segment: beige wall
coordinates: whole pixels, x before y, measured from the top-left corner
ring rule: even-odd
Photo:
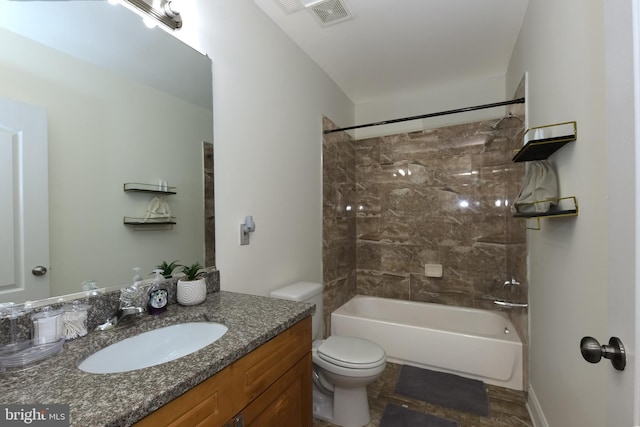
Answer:
[[[603,3],[599,1],[585,2],[578,0],[537,0],[530,2],[520,35],[514,50],[507,76],[506,93],[514,92],[524,73],[528,72],[529,95],[527,101],[529,126],[538,126],[573,120],[578,122],[578,140],[568,145],[550,158],[558,173],[561,196],[577,195],[581,214],[575,218],[543,220],[541,232],[528,232],[531,348],[530,355],[530,404],[539,425],[560,426],[606,426],[606,398],[601,387],[608,367],[591,365],[582,360],[578,347],[581,336],[589,335],[607,339],[607,219],[605,117]]]

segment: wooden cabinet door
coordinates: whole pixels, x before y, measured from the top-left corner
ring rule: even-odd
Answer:
[[[234,363],[232,367],[233,375],[233,394],[232,399],[234,406],[234,413],[240,413],[247,404],[255,399],[307,354],[311,353],[311,317],[309,316],[299,322]]]
[[[225,369],[147,416],[134,425],[137,427],[156,427],[160,426],[175,427],[190,427],[201,426],[218,427],[224,424],[233,414],[231,399],[231,370]]]
[[[312,363],[311,354],[307,353],[299,362],[242,411],[245,427],[281,427],[285,426],[312,427]]]
[[[244,426],[267,427],[312,427],[312,388],[311,329],[311,317],[307,317],[215,375],[147,416],[134,425],[137,427],[155,427],[160,426],[183,427],[213,427],[242,425],[235,422],[234,414],[241,414],[244,420]]]

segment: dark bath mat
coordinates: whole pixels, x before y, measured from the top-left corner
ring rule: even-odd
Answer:
[[[429,370],[406,365],[402,365],[399,378],[395,389],[396,393],[415,399],[455,409],[461,411],[482,416],[489,416],[489,403],[485,385],[482,381],[465,378],[457,375]]]
[[[379,427],[459,427],[457,422],[422,413],[400,406],[392,404],[387,404],[384,411]]]

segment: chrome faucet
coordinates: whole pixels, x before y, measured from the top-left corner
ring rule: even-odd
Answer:
[[[106,322],[97,326],[95,330],[105,330],[110,329],[119,325],[132,324],[144,315],[146,303],[142,297],[144,294],[143,290],[134,285],[121,289],[119,309],[107,319]]]

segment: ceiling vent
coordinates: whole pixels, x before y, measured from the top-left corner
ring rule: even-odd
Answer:
[[[316,2],[309,6],[308,10],[323,26],[327,26],[339,23],[353,18],[353,15],[344,0],[325,0],[327,1]]]
[[[305,8],[305,5],[300,1],[302,0],[275,0],[275,2],[286,12],[284,13],[290,14],[294,12],[296,12]]]
[[[322,26],[332,25],[347,20],[352,19],[353,15],[344,0],[274,0],[288,15],[306,8]]]

